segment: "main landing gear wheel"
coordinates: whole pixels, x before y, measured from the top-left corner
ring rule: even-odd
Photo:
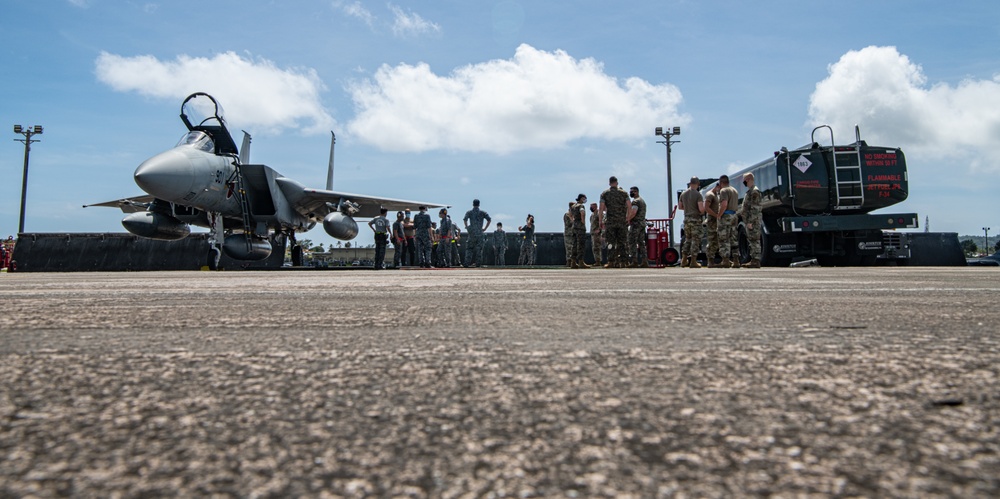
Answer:
[[[213,271],[218,270],[221,257],[221,252],[219,248],[215,247],[211,247],[208,252],[207,257],[207,265],[208,269]]]
[[[296,243],[292,245],[291,252],[291,256],[292,266],[299,267],[303,265],[303,250],[302,246]]]
[[[674,248],[666,248],[661,252],[660,257],[660,263],[665,266],[672,266],[677,265],[680,259],[680,255],[678,251]]]

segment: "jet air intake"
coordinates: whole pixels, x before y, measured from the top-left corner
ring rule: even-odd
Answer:
[[[185,223],[167,214],[146,211],[129,214],[122,220],[122,224],[127,231],[141,237],[162,240],[180,240],[190,235],[190,227]]]
[[[349,216],[339,212],[334,212],[327,215],[323,221],[324,230],[331,236],[340,240],[353,240],[358,234],[358,226],[355,220]]]

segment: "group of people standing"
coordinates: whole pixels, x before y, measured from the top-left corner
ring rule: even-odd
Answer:
[[[701,268],[697,258],[701,251],[703,229],[707,230],[709,267],[760,267],[761,215],[761,194],[754,184],[754,174],[746,173],[741,180],[748,189],[741,206],[737,191],[725,174],[707,195],[701,195],[699,178],[691,177],[687,190],[680,195],[678,207],[684,214],[684,240],[681,247],[681,267]],[[635,185],[626,191],[618,185],[618,179],[611,175],[608,188],[601,193],[599,203],[589,203],[589,234],[587,228],[588,197],[581,193],[569,205],[564,217],[564,238],[567,266],[575,269],[592,268],[584,260],[586,240],[589,235],[596,266],[603,262],[602,249],[607,248],[607,261],[604,268],[648,267],[646,244],[646,204]],[[395,250],[393,266],[446,267],[456,266],[479,267],[484,265],[483,256],[492,219],[488,213],[480,208],[480,201],[476,198],[462,220],[467,233],[463,259],[461,229],[450,217],[446,208],[439,209],[439,222],[433,222],[425,206],[419,206],[419,213],[411,217],[410,211],[397,212],[395,222],[390,224],[386,218],[386,209],[368,224],[376,235],[375,269],[383,269],[386,246],[391,243]],[[529,213],[524,225],[517,227],[522,234],[518,265],[534,265],[536,245],[534,217]],[[492,238],[496,266],[504,266],[508,240],[501,223],[497,223]],[[750,262],[740,265],[737,234],[738,209],[750,242]],[[716,263],[715,254],[722,258]]]
[[[708,244],[706,252],[709,268],[760,268],[762,218],[761,209],[762,194],[756,186],[753,173],[745,173],[742,180],[747,190],[741,206],[737,190],[731,185],[728,175],[722,175],[712,190],[703,196],[700,191],[700,180],[696,177],[691,177],[687,190],[681,194],[677,207],[684,212],[684,239],[681,252],[681,267],[701,268],[696,258],[700,252],[703,235],[702,228],[706,229]],[[750,261],[741,265],[738,246],[738,216],[743,219],[749,243]],[[717,253],[722,260],[716,263]]]
[[[602,248],[606,245],[608,252],[606,268],[648,267],[646,248],[646,203],[639,194],[639,187],[631,186],[627,194],[618,184],[618,179],[613,175],[609,180],[609,187],[600,195],[600,204],[590,203],[590,235],[595,264],[599,266],[602,261]],[[569,203],[569,209],[564,218],[564,239],[567,250],[567,265],[572,268],[591,268],[584,261],[584,253],[587,234],[586,222],[587,196],[579,193],[575,201]]]
[[[426,206],[419,206],[417,215],[412,215],[410,210],[397,212],[396,221],[390,224],[386,216],[388,211],[382,207],[380,214],[368,223],[375,235],[375,269],[385,269],[385,253],[389,243],[394,247],[393,267],[416,266],[423,268],[448,268],[454,266],[479,267],[484,265],[484,250],[491,238],[496,255],[495,266],[505,266],[505,255],[507,248],[507,235],[501,222],[497,222],[495,231],[488,235],[487,231],[492,222],[490,215],[480,208],[480,201],[475,199],[471,210],[467,211],[463,219],[467,235],[463,243],[461,227],[451,219],[446,207],[439,210],[439,222],[432,221]],[[519,265],[534,265],[534,217],[529,214],[524,226],[518,228],[524,232]],[[464,246],[464,256],[461,250]]]

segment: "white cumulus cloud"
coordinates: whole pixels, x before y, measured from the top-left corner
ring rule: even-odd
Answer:
[[[988,80],[967,79],[955,85],[943,83],[929,84],[921,67],[893,47],[871,47],[848,52],[837,62],[829,66],[829,76],[818,84],[811,98],[809,112],[812,123],[830,124],[839,135],[853,139],[853,125],[860,124],[863,137],[871,144],[903,147],[913,160],[913,153],[930,158],[960,158],[966,160],[972,170],[1000,170],[1000,75]]]
[[[445,76],[435,74],[427,64],[382,66],[372,78],[348,85],[358,113],[348,126],[350,131],[365,141],[386,150],[403,151],[425,151],[439,149],[504,153],[521,150],[558,148],[578,139],[634,140],[646,137],[654,125],[667,122],[683,125],[690,123],[689,116],[679,114],[677,109],[683,98],[675,86],[667,84],[656,85],[635,77],[620,80],[605,73],[602,64],[592,59],[577,60],[563,51],[546,52],[522,43],[512,59],[491,61],[462,67]]]
[[[174,99],[178,102],[190,94],[199,91],[211,94],[224,106],[227,120],[242,127],[261,127],[264,132],[275,132],[287,128],[302,129],[308,132],[325,132],[333,127],[335,121],[320,103],[320,93],[326,88],[313,69],[305,68],[280,69],[270,61],[260,58],[244,58],[232,52],[221,53],[210,58],[181,55],[172,61],[163,61],[148,55],[128,57],[102,52],[95,62],[97,79],[119,92],[134,92],[154,98]]]

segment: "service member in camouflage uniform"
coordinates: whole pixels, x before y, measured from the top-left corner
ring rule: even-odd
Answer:
[[[404,215],[402,211],[396,213],[396,220],[392,225],[392,234],[391,241],[394,248],[393,263],[393,267],[397,269],[400,268],[405,261],[404,255],[405,247],[404,220]]]
[[[707,240],[706,258],[708,263],[708,268],[716,268],[722,266],[716,260],[719,250],[718,219],[721,215],[719,196],[719,192],[722,184],[716,183],[712,189],[706,194],[705,199],[706,224]]]
[[[507,244],[507,235],[503,228],[502,222],[498,222],[493,236],[493,243],[495,251],[495,264],[500,267],[505,267]]]
[[[439,221],[437,232],[438,236],[438,258],[437,265],[441,267],[447,268],[451,266],[452,244],[452,230],[450,218],[445,207],[439,210]]]
[[[571,268],[572,264],[573,247],[575,237],[574,232],[573,211],[575,202],[571,200],[568,204],[568,211],[563,215],[564,227],[564,243],[566,266]]]
[[[705,207],[704,198],[699,190],[700,182],[697,177],[692,177],[689,182],[687,190],[682,193],[679,199],[678,206],[684,213],[684,239],[681,251],[681,267],[702,268],[697,259],[701,249],[703,218]]]
[[[578,196],[570,211],[573,225],[572,227],[573,235],[573,249],[571,257],[571,268],[577,269],[582,268],[591,268],[584,261],[584,252],[587,235],[586,224],[586,207],[587,197],[581,193]]]
[[[417,263],[423,268],[431,268],[432,240],[432,222],[426,206],[420,206],[418,214],[413,217],[413,226],[415,230],[415,238],[417,258]]]
[[[591,233],[592,251],[596,265],[602,265],[602,248],[603,244],[601,230],[601,215],[598,209],[597,203],[590,203],[590,209],[591,213],[590,220]]]
[[[466,212],[463,220],[469,236],[466,250],[465,265],[468,267],[477,267],[481,265],[483,246],[484,232],[489,226],[491,222],[491,218],[487,212],[480,210],[480,200],[474,199],[472,209]],[[487,222],[483,227],[483,220]]]
[[[534,218],[530,213],[526,219],[525,225],[518,227],[518,231],[522,231],[522,241],[518,261],[518,265],[525,265],[529,266],[534,265],[535,249],[535,235]]]
[[[602,222],[602,229],[608,248],[608,262],[604,268],[621,268],[625,266],[627,258],[626,248],[627,240],[627,232],[626,219],[629,205],[628,194],[618,186],[618,179],[613,175],[609,180],[609,188],[600,195],[600,210]]]
[[[448,221],[451,228],[451,246],[452,250],[451,263],[452,266],[462,266],[462,255],[461,248],[462,244],[461,235],[461,229],[459,225],[453,221],[449,214]]]
[[[720,248],[720,254],[723,259],[721,264],[722,268],[738,267],[739,255],[736,243],[736,234],[737,224],[736,209],[738,205],[738,193],[735,188],[731,186],[727,175],[722,175],[719,180],[721,187],[719,194],[720,204],[720,216],[718,220],[718,233]],[[736,253],[732,249],[737,249]]]
[[[628,267],[648,267],[646,229],[646,204],[639,194],[639,188],[633,185],[630,189],[629,194],[632,199],[626,221],[628,228],[628,237],[627,241],[628,255]]]
[[[760,268],[761,244],[762,218],[761,209],[762,195],[759,189],[755,185],[755,178],[753,173],[746,173],[743,178],[743,183],[747,187],[747,191],[744,197],[740,215],[743,220],[746,229],[749,246],[750,261],[742,266],[744,267],[755,268]]]

